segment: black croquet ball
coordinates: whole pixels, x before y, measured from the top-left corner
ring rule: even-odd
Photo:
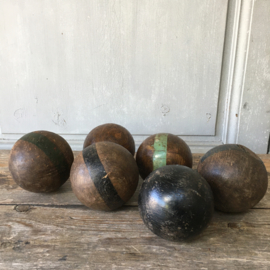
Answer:
[[[24,189],[33,192],[51,192],[57,190],[60,186],[64,184],[69,177],[70,173],[70,169],[73,161],[74,160],[73,153],[68,143],[60,136],[54,133],[47,131],[35,131],[25,135],[16,142],[11,151],[9,161],[9,169],[15,182]]]
[[[139,170],[141,177],[144,179],[154,170],[166,165],[183,165],[192,168],[192,154],[189,147],[182,139],[175,135],[168,133],[159,133],[148,137],[148,138],[143,141],[138,150],[136,154],[136,160]]]
[[[213,197],[211,189],[205,179],[195,171],[185,166],[179,165],[167,165],[152,172],[145,180],[142,185],[139,195],[139,208],[140,214],[146,226],[155,234],[167,240],[176,241],[188,240],[193,238],[200,234],[207,226],[212,218],[214,207]]]
[[[90,145],[94,143],[105,141],[108,141],[113,142],[122,146],[128,150],[133,156],[135,152],[135,143],[133,138],[129,131],[127,129],[120,125],[112,123],[108,123],[106,124],[100,125],[91,130],[85,139],[83,147],[83,149]]]
[[[129,151],[120,145],[110,142],[104,141],[106,142],[98,142],[87,147],[76,157],[72,166],[70,179],[73,191],[79,200],[85,205],[92,209],[109,211],[117,209],[129,200],[134,193],[138,184],[139,174],[137,166],[134,158]]]
[[[226,212],[242,212],[248,210],[259,202],[264,196],[267,190],[268,184],[268,178],[266,169],[263,162],[257,155],[247,148],[241,145],[233,144],[225,144],[214,148],[207,152],[201,159],[198,165],[198,171],[208,182],[211,187],[214,196],[215,208],[218,210]]]

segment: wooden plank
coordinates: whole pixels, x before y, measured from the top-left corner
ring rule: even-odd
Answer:
[[[137,209],[135,199],[129,203],[134,207],[126,206],[114,212],[104,212],[92,211],[82,205],[73,194],[68,181],[57,193],[43,195],[26,192],[15,185],[8,170],[8,159],[9,151],[0,151],[0,205],[0,269],[147,269],[260,269],[270,269],[270,243],[270,225],[269,192],[256,208],[241,214],[227,214],[216,211],[210,225],[197,240],[186,243],[175,243],[164,240],[154,235],[145,227]],[[270,155],[260,155],[269,173],[270,170]],[[198,161],[202,155],[194,154],[194,168],[196,168]]]
[[[215,212],[214,217],[209,227],[203,232],[201,236],[192,242],[184,243],[169,242],[154,235],[144,226],[136,207],[123,207],[120,211],[110,212],[104,212],[92,211],[83,206],[68,208],[38,207],[34,206],[21,208],[12,206],[0,206],[0,269],[146,269],[270,269],[270,210],[262,209],[254,209],[242,214],[226,214],[219,212]]]
[[[72,191],[70,181],[68,181],[57,191],[52,193],[46,194],[42,194],[32,193],[24,190],[17,186],[15,182],[14,182],[8,169],[8,163],[9,151],[5,150],[1,150],[0,153],[0,204],[24,204],[47,205],[81,205],[80,201],[76,197]],[[255,208],[270,208],[270,185],[269,185],[267,193],[260,203],[255,206]],[[135,193],[128,203],[125,205],[133,206],[137,206],[137,201],[139,190],[142,182],[141,178],[139,184]],[[270,155],[260,155],[265,164],[268,171],[269,178],[270,180]],[[202,154],[193,154],[193,168],[196,169]],[[79,152],[74,152],[75,157]]]

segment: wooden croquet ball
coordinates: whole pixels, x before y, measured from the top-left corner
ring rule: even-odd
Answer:
[[[66,140],[54,133],[47,131],[35,131],[25,135],[16,142],[11,151],[9,161],[9,169],[15,182],[24,189],[33,192],[51,192],[57,190],[60,186],[64,184],[69,177],[71,165],[74,159],[72,150]]]
[[[117,209],[129,200],[134,193],[138,184],[139,174],[137,166],[134,157],[123,147],[112,142],[103,141],[93,144],[87,147],[76,157],[72,166],[70,179],[73,191],[79,200],[85,205],[92,209],[99,210],[103,210],[107,211]]]
[[[215,208],[221,211],[228,212],[242,212],[248,210],[259,202],[265,194],[267,189],[268,183],[267,171],[263,163],[257,155],[247,148],[241,145],[231,144],[227,144],[225,145],[217,146],[206,153],[201,159],[198,165],[198,172],[207,180],[211,187],[214,195]]]
[[[141,177],[144,179],[154,170],[163,166],[167,165],[171,165],[175,164],[187,166],[191,168],[192,166],[192,154],[187,144],[180,138],[172,134],[166,133],[160,133],[151,136],[144,140],[140,146],[136,154],[136,160],[139,170]]]
[[[111,123],[107,123],[109,124],[105,124],[97,126],[97,127],[90,131],[86,138],[84,142],[83,149],[84,149],[88,146],[94,143],[105,141],[108,141],[113,142],[122,146],[125,148],[134,156],[135,152],[135,143],[133,138],[129,131],[123,127],[119,125]]]
[[[214,205],[212,192],[210,187],[206,181],[197,171],[182,165],[169,165],[160,168],[152,172],[145,180],[142,185],[139,195],[139,210],[142,218],[146,226],[155,234],[165,239],[173,241],[179,241],[191,239],[200,234],[206,228],[210,221],[213,214]]]

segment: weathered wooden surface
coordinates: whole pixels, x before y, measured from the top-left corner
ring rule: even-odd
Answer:
[[[0,206],[0,213],[1,224],[0,229],[1,234],[0,239],[0,269],[147,269],[266,269],[270,269],[270,245],[269,241],[270,231],[270,210],[254,209],[244,214],[234,215],[227,215],[216,212],[210,225],[198,239],[190,243],[174,243],[159,238],[151,233],[143,224],[136,207],[124,207],[120,210],[115,212],[100,212],[88,210],[84,207],[70,208],[37,207],[32,205],[30,209],[20,209],[27,212],[17,212],[14,206]]]
[[[0,269],[133,269],[270,269],[270,199],[269,190],[263,200],[253,209],[241,214],[226,214],[219,212],[215,212],[214,217],[209,226],[198,239],[188,243],[177,243],[166,241],[152,234],[144,225],[139,215],[136,205],[136,194],[130,204],[114,212],[102,212],[89,210],[76,199],[71,190],[69,182],[57,193],[44,195],[27,192],[16,186],[10,176],[7,165],[9,151],[0,151]],[[270,155],[260,155],[263,161],[270,173]],[[194,155],[195,167],[201,155]]]

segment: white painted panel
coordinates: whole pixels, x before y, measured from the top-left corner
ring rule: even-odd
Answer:
[[[267,152],[267,148],[270,130],[270,0],[258,0],[254,2],[253,17],[251,28],[249,48],[248,58],[244,86],[244,90],[241,105],[241,111],[238,117],[240,118],[239,122],[238,143],[245,145],[257,153],[265,154]]]
[[[130,130],[132,134],[152,134],[158,132],[169,132],[182,135],[215,135],[215,130],[227,6],[227,0],[96,0],[83,1],[63,0],[12,0],[6,1],[0,0],[0,70],[1,80],[0,121],[2,133],[23,133],[38,129],[44,129],[67,134],[84,134],[97,125],[108,122],[114,122],[123,125]]]

